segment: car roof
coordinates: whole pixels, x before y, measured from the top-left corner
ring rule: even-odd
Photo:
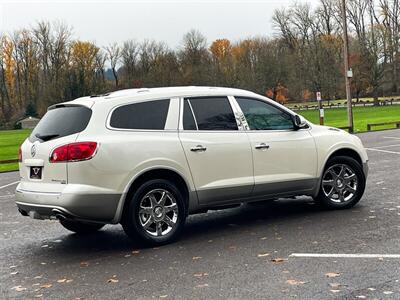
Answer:
[[[117,91],[99,95],[94,95],[75,99],[71,101],[58,104],[56,105],[73,104],[78,104],[90,107],[95,103],[104,102],[112,102],[120,104],[121,103],[128,102],[141,101],[149,99],[181,97],[189,96],[193,97],[200,96],[227,96],[231,95],[236,96],[261,97],[258,94],[248,91],[240,89],[220,87],[198,86],[181,86],[179,87],[169,87],[149,88],[127,89]]]
[[[59,106],[70,105],[81,105],[92,108],[95,103],[104,105],[108,107],[114,107],[138,101],[149,101],[157,99],[166,99],[177,97],[194,97],[233,96],[237,96],[257,98],[270,103],[291,114],[294,114],[290,109],[266,97],[247,90],[233,88],[204,86],[179,86],[177,87],[166,87],[148,88],[128,89],[120,90],[100,95],[94,95],[80,98],[67,102],[56,104],[48,108],[51,109]]]

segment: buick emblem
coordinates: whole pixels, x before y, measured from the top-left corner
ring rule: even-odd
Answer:
[[[33,145],[31,148],[31,155],[33,158],[36,154],[36,145]]]

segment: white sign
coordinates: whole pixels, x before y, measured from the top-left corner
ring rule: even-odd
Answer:
[[[347,76],[348,78],[352,78],[353,76],[353,72],[351,68],[347,71]]]
[[[317,97],[317,101],[321,101],[321,92],[317,92],[316,95]]]
[[[320,109],[319,111],[320,113],[320,117],[324,117],[324,109]]]

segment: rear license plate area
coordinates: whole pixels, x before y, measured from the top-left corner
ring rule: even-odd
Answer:
[[[43,167],[33,166],[34,167],[30,167],[30,179],[41,179],[42,177],[42,171]]]

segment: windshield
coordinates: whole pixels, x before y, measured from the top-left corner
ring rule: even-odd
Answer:
[[[61,107],[57,107],[48,111],[43,117],[30,135],[29,140],[33,142],[38,140],[42,142],[81,132],[85,129],[90,119],[92,112],[89,108],[82,106],[63,106]]]

